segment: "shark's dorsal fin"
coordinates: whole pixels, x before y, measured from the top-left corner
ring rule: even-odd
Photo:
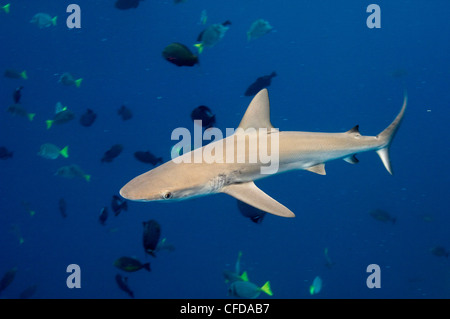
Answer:
[[[239,200],[259,209],[272,214],[284,217],[295,217],[294,213],[286,207],[278,202],[258,188],[254,183],[255,182],[250,181],[250,182],[227,185],[220,191],[234,197]]]
[[[360,134],[359,129],[359,125],[354,126],[353,128],[346,132],[346,133],[350,134],[355,133]]]
[[[270,121],[270,105],[269,100],[268,93],[267,89],[263,89],[256,94],[250,103],[238,127],[243,129],[252,128],[258,129],[261,128],[274,129]]]

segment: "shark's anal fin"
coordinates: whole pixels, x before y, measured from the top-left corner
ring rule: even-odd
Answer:
[[[295,217],[294,213],[286,207],[278,202],[258,188],[253,182],[247,182],[245,183],[233,184],[223,187],[221,191],[222,192],[234,197],[239,200],[259,209],[272,214],[284,217]]]
[[[321,164],[318,164],[305,169],[306,170],[311,172],[316,173],[320,175],[326,175],[325,166],[322,162]]]

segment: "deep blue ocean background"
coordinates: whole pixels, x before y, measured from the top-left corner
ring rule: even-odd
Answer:
[[[376,1],[381,8],[381,30],[366,27],[368,1],[332,1],[190,0],[176,5],[172,1],[144,0],[137,9],[122,11],[115,8],[113,0],[63,0],[11,1],[11,13],[0,12],[0,72],[8,69],[27,70],[28,81],[0,77],[0,145],[14,152],[12,159],[0,160],[0,277],[14,266],[18,269],[12,284],[1,293],[0,298],[17,298],[26,287],[38,285],[33,298],[130,298],[115,284],[116,273],[126,276],[136,298],[229,298],[222,271],[233,268],[239,251],[243,252],[241,263],[251,281],[261,286],[269,279],[275,298],[450,298],[450,258],[433,255],[430,250],[437,245],[450,249],[449,174],[450,139],[447,130],[450,117],[449,1]],[[401,108],[405,88],[409,98],[405,117],[390,150],[394,176],[389,175],[375,152],[359,154],[358,166],[337,160],[326,164],[326,177],[304,171],[294,171],[257,181],[256,185],[297,214],[293,220],[269,215],[259,225],[240,215],[234,198],[221,194],[168,204],[128,202],[129,210],[114,217],[111,211],[105,227],[97,221],[101,208],[110,205],[111,199],[127,181],[153,167],[134,159],[134,151],[147,150],[170,161],[171,131],[178,127],[194,128],[190,115],[193,108],[203,104],[213,109],[220,129],[237,127],[251,99],[243,93],[256,78],[277,71],[269,88],[272,124],[282,130],[344,132],[359,123],[362,135],[378,135],[393,119]],[[178,67],[162,59],[161,51],[171,42],[180,42],[191,48],[205,26],[230,20],[232,24],[221,42],[199,55],[200,64],[193,67]],[[174,252],[162,251],[156,258],[146,255],[142,246],[142,221],[157,219],[167,240],[177,247]],[[151,263],[152,272],[123,273],[112,264],[120,256],[132,256]],[[52,117],[58,100],[76,113],[76,120],[47,129],[44,121]],[[36,115],[34,121],[7,113],[15,87],[23,85],[21,105]],[[69,147],[69,159],[47,160],[36,155],[43,142]],[[67,179],[54,175],[59,167],[75,163],[93,177],[89,183],[82,179]],[[264,18],[275,28],[271,33],[249,42],[245,36],[253,20]],[[38,11],[58,16],[58,26],[41,29],[28,22]],[[70,2],[81,6],[81,29],[68,29],[65,23]],[[68,264],[79,264],[81,271],[81,288],[68,289],[66,284]],[[381,289],[366,287],[368,264],[378,264],[381,269]],[[100,163],[103,153],[116,143],[124,144],[124,151],[111,163]],[[80,88],[58,84],[59,76],[66,71],[84,79]],[[95,123],[86,129],[77,121],[88,107],[99,115]],[[396,224],[376,220],[368,214],[375,209],[383,209],[397,219]],[[316,276],[323,278],[322,292],[311,297],[309,287]],[[133,119],[124,122],[116,112],[123,103],[133,111]],[[67,201],[67,219],[57,210],[60,197]],[[202,10],[207,10],[207,25],[199,24]],[[327,268],[324,248],[334,264]]]

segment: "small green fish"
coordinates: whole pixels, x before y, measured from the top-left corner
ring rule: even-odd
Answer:
[[[318,276],[316,276],[311,286],[310,287],[309,291],[311,295],[317,294],[321,291],[322,287],[322,279]]]
[[[258,297],[263,291],[270,296],[274,295],[273,294],[270,286],[270,282],[268,281],[261,287],[259,287],[255,284],[248,281],[235,281],[229,286],[229,291],[230,295],[237,297],[245,298],[250,299],[254,299]]]
[[[64,158],[68,158],[69,157],[68,152],[68,146],[65,146],[65,147],[61,149],[57,146],[53,144],[49,143],[44,143],[46,144],[41,145],[40,150],[38,153],[38,155],[44,158],[49,159],[57,159],[60,155],[64,157]]]
[[[144,268],[148,271],[151,271],[150,267],[150,263],[142,263],[138,260],[134,258],[130,257],[120,257],[114,262],[114,266],[118,268],[127,272],[134,272]]]
[[[12,104],[7,108],[7,112],[11,113],[12,115],[16,115],[28,118],[30,122],[31,121],[34,119],[35,115],[35,113],[29,113],[24,107],[19,104]]]
[[[5,5],[0,8],[4,11],[4,12],[8,14],[10,11],[10,5],[9,3]]]
[[[247,32],[247,40],[250,41],[250,40],[258,38],[272,31],[273,27],[269,24],[269,22],[263,19],[259,19],[255,21],[254,21]]]
[[[4,76],[11,79],[28,79],[28,78],[27,74],[25,70],[21,72],[18,71],[13,69],[6,69],[4,73]]]
[[[229,26],[232,23],[228,20],[221,24],[214,24],[208,27],[199,34],[197,40],[198,43],[194,45],[198,50],[198,52],[200,55],[205,47],[212,47],[216,45],[224,36],[229,28]]]
[[[75,114],[65,106],[64,106],[59,102],[58,101],[55,107],[55,114],[52,120],[46,120],[47,129],[51,128],[53,124],[63,124],[68,122],[74,119],[75,118]]]
[[[59,82],[67,86],[75,85],[78,89],[79,88],[83,79],[82,78],[76,79],[69,73],[67,72],[62,74],[59,80]]]
[[[56,176],[60,176],[62,177],[71,179],[76,177],[85,179],[88,183],[90,181],[91,177],[91,175],[87,174],[85,174],[83,170],[77,165],[75,164],[71,164],[73,165],[64,166],[59,168],[55,174]]]
[[[52,18],[49,14],[43,13],[38,13],[34,15],[30,22],[31,23],[36,24],[40,29],[45,28],[51,27],[52,26],[56,26],[57,22],[57,16],[56,16]]]

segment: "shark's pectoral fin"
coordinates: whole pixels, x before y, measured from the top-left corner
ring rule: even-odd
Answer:
[[[311,172],[316,173],[320,175],[326,175],[325,166],[322,162],[321,164],[318,164],[305,169],[306,170]]]
[[[284,217],[295,217],[294,213],[286,207],[278,202],[258,188],[253,182],[247,182],[245,183],[233,184],[223,187],[221,191],[222,192],[232,196],[239,200],[248,204],[263,211],[276,215]]]

